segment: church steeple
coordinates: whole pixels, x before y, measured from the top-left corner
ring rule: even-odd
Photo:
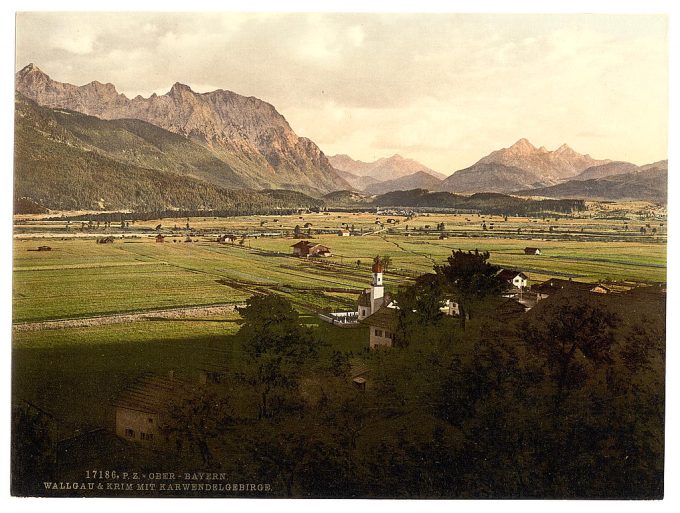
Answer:
[[[372,280],[370,292],[371,313],[373,313],[379,309],[384,303],[384,295],[383,276],[384,266],[380,260],[376,260],[372,267]]]
[[[384,268],[382,262],[378,261],[373,264],[372,269],[373,277],[372,282],[372,286],[378,286],[383,287],[383,274]]]

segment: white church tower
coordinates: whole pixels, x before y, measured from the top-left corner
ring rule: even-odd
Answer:
[[[361,320],[369,316],[382,307],[386,299],[384,290],[383,279],[383,274],[384,268],[381,262],[375,262],[372,267],[372,278],[371,287],[360,294],[358,302],[358,319]]]
[[[379,309],[383,304],[384,300],[384,296],[383,273],[384,269],[382,263],[379,261],[372,265],[372,280],[370,294],[371,313],[373,313]]]

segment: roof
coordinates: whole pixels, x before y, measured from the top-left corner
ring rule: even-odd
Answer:
[[[579,282],[557,278],[552,278],[542,283],[531,286],[532,291],[540,293],[552,293],[567,288],[575,290],[582,290],[589,291],[597,285],[592,283]]]
[[[113,404],[113,406],[148,413],[162,413],[168,410],[178,396],[187,395],[191,388],[188,382],[176,377],[155,375],[150,373],[146,373],[138,381],[122,393]]]
[[[372,267],[372,272],[375,273],[383,273],[384,271],[384,267],[382,263],[383,262],[378,261],[374,263]]]
[[[529,279],[526,275],[520,271],[509,269],[502,269],[497,275],[500,279],[512,281],[515,277],[519,276],[525,279]]]
[[[396,309],[383,306],[374,313],[359,322],[372,327],[376,327],[391,330],[395,330],[398,322],[398,315]]]
[[[367,306],[365,307],[371,306],[370,297],[370,292],[365,291],[361,293],[360,294],[358,300],[358,306]]]
[[[359,294],[358,302],[358,306],[363,306],[368,307],[372,306],[370,299],[370,291],[364,291]],[[387,293],[383,297],[383,304],[388,305],[392,300],[391,294]]]
[[[306,247],[311,247],[316,245],[308,241],[300,241],[296,243],[290,246],[293,247],[301,247],[299,248]]]
[[[363,362],[356,361],[351,365],[350,370],[350,377],[355,378],[361,377],[371,372],[371,368]]]
[[[508,298],[499,305],[495,310],[495,316],[499,319],[509,319],[514,318],[525,313],[527,309],[520,303],[514,299]]]

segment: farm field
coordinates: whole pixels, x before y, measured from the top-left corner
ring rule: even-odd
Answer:
[[[318,321],[317,312],[354,309],[357,294],[370,284],[370,265],[375,254],[391,256],[391,265],[384,278],[389,291],[442,263],[454,249],[490,251],[492,264],[523,270],[534,283],[556,275],[580,281],[618,283],[627,288],[639,283],[664,282],[666,273],[665,219],[600,219],[580,218],[540,219],[441,214],[420,215],[407,221],[405,216],[344,213],[319,213],[294,216],[264,216],[137,221],[126,228],[89,229],[74,221],[67,232],[63,221],[47,221],[36,216],[19,220],[14,237],[13,323],[22,324],[65,319],[93,318],[91,326],[13,331],[13,394],[16,400],[25,400],[55,415],[63,435],[109,424],[113,399],[143,372],[164,373],[172,369],[195,374],[207,360],[219,360],[234,368],[242,358],[237,332],[241,318],[235,313],[166,319],[154,318],[154,310],[242,304],[253,294],[272,292],[292,301],[307,323],[331,343],[323,350],[365,351],[366,328],[342,329]],[[324,259],[303,259],[292,256],[291,245],[302,238],[331,247],[332,256]],[[98,325],[96,318],[148,312],[148,320]],[[340,226],[352,227],[364,236],[341,237],[336,234]],[[235,243],[217,244],[218,234],[235,233]],[[657,228],[656,234],[641,236],[638,229],[647,225]],[[542,255],[524,255],[526,246],[541,248]],[[114,236],[112,244],[96,244],[95,237]],[[154,240],[159,231],[166,236],[162,244]],[[301,228],[300,238],[292,237],[296,224]],[[36,251],[46,244],[50,251]],[[444,222],[444,231],[434,228]]]
[[[391,256],[392,263],[385,280],[388,288],[395,287],[443,262],[454,249],[490,251],[493,264],[522,270],[535,282],[556,275],[582,281],[665,282],[666,249],[664,221],[628,220],[629,231],[622,230],[624,221],[583,218],[550,219],[551,233],[540,219],[482,216],[472,224],[470,215],[423,214],[408,220],[404,217],[361,213],[319,213],[296,216],[255,216],[239,218],[193,218],[186,221],[191,228],[174,230],[179,220],[138,221],[127,230],[109,228],[114,244],[95,244],[95,235],[79,228],[77,233],[63,231],[64,222],[26,221],[15,235],[13,321],[22,322],[103,315],[167,308],[222,304],[240,304],[256,290],[272,290],[290,297],[300,308],[316,311],[351,307],[357,293],[370,281],[370,263],[376,254]],[[313,262],[291,256],[291,244],[303,238],[331,247],[332,257]],[[351,226],[364,236],[341,237],[335,232],[342,226]],[[225,233],[234,233],[238,240],[230,244],[216,244],[216,236]],[[640,236],[638,225],[657,228],[656,235]],[[160,224],[166,237],[164,243],[155,243],[155,227]],[[524,255],[526,246],[540,247],[542,255]],[[306,223],[311,224],[293,239],[293,229]],[[34,251],[42,244],[49,244],[51,251]],[[268,232],[270,224],[276,224],[279,232]],[[443,222],[445,230],[433,230]],[[186,235],[194,242],[184,242]]]

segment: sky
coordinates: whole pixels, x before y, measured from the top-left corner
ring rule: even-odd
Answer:
[[[565,142],[582,154],[643,164],[667,158],[668,120],[668,71],[667,16],[647,14],[472,14],[192,13],[18,13],[16,20],[16,71],[32,61],[55,80],[81,85],[95,80],[112,83],[129,97],[166,93],[175,82],[183,82],[198,92],[225,89],[271,102],[299,135],[309,137],[328,155],[343,153],[366,162],[397,153],[446,174],[469,166],[492,151],[527,137],[534,145],[555,149]]]

